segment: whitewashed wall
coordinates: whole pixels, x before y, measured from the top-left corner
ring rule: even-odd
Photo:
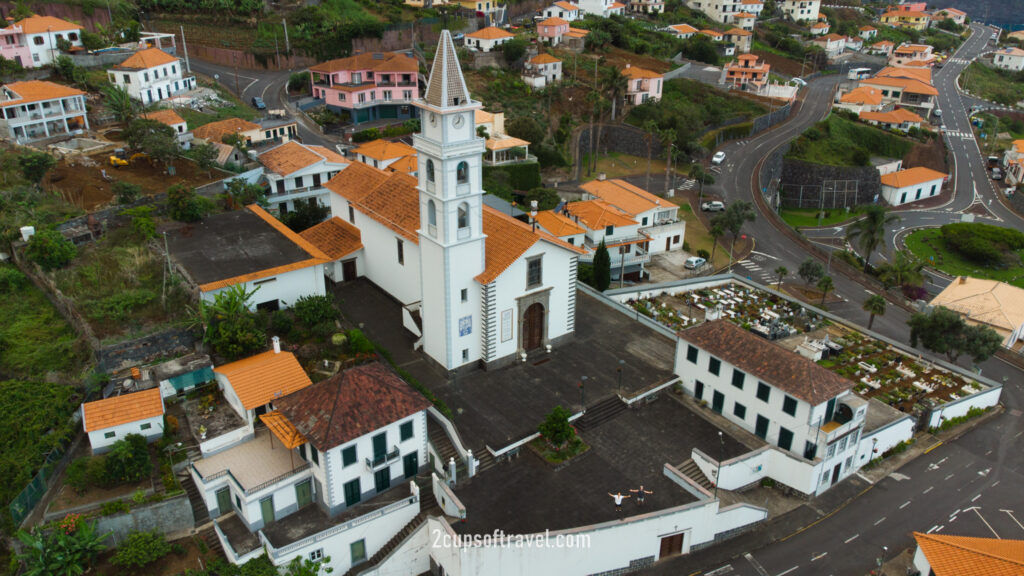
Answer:
[[[281,308],[289,308],[302,296],[320,296],[325,295],[323,264],[317,264],[277,275],[248,282],[242,283],[246,290],[258,289],[251,299],[253,311],[261,303],[275,300],[279,301]],[[215,300],[215,295],[229,287],[201,292],[201,297],[204,301],[211,302]]]
[[[149,418],[92,431],[88,433],[90,444],[94,453],[102,453],[108,451],[114,443],[125,438],[128,434],[137,434],[146,437],[147,442],[153,442],[161,438],[163,434],[163,414]],[[114,436],[108,439],[104,436],[110,432],[114,432]],[[148,424],[150,428],[143,430],[142,426]]]

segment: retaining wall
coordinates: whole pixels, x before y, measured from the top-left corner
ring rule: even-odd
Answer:
[[[870,203],[881,193],[879,172],[872,166],[847,167],[822,165],[791,159],[782,159],[781,168],[781,201],[784,206],[800,208],[822,208],[831,209]],[[822,186],[828,180],[841,181],[856,181],[856,191],[823,191]]]
[[[130,512],[99,518],[95,527],[98,534],[110,533],[111,535],[105,542],[108,547],[115,547],[124,541],[130,532],[155,530],[166,535],[169,540],[189,534],[194,527],[195,522],[190,503],[186,494],[182,493],[166,500],[134,508]]]
[[[102,347],[97,351],[98,369],[103,372],[110,373],[116,373],[131,367],[146,364],[153,360],[163,357],[176,357],[194,352],[197,340],[196,336],[189,330],[178,327],[172,327],[153,334],[132,340]]]

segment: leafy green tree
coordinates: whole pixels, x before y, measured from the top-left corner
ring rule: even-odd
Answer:
[[[506,132],[511,136],[525,140],[533,143],[540,144],[545,138],[545,129],[536,119],[526,116],[514,118],[507,122],[506,127]]]
[[[310,91],[311,77],[310,72],[307,71],[303,72],[297,72],[290,74],[288,84],[288,91],[295,92],[306,93]]]
[[[29,239],[26,250],[27,257],[45,270],[51,270],[64,267],[75,257],[77,252],[75,246],[58,231],[51,229],[39,230]]]
[[[816,285],[819,291],[821,291],[821,300],[820,305],[823,306],[828,293],[829,292],[834,289],[834,285],[832,277],[826,275],[819,280]]]
[[[329,566],[331,558],[328,556],[316,561],[299,556],[292,559],[284,572],[284,576],[319,576],[323,574],[329,574],[333,572],[333,568]]]
[[[547,415],[545,419],[538,427],[538,431],[542,437],[556,447],[563,447],[575,437],[575,431],[569,422],[569,418],[571,414],[568,410],[558,405]]]
[[[880,280],[887,286],[921,286],[924,280],[923,273],[924,263],[907,250],[897,250],[890,261],[880,266],[878,270]]]
[[[23,177],[38,187],[46,173],[55,166],[56,160],[50,155],[44,152],[40,152],[28,150],[18,155],[18,160]]]
[[[938,354],[945,354],[950,362],[955,362],[960,354],[961,338],[966,325],[963,319],[956,313],[944,307],[936,307],[929,313],[916,313],[907,321],[911,329],[910,342],[915,348],[919,343],[927,349]]]
[[[713,263],[713,259],[716,252],[718,244],[717,243],[718,239],[725,234],[726,229],[724,220],[721,214],[720,214],[710,220],[710,226],[709,233],[712,239],[712,249],[709,260]]]
[[[893,214],[889,214],[887,207],[880,205],[871,205],[866,208],[863,217],[852,224],[847,228],[846,240],[852,244],[857,245],[864,254],[864,272],[868,271],[871,257],[874,251],[884,244],[886,226],[900,221],[900,216]]]
[[[778,266],[774,271],[778,279],[777,282],[777,290],[781,292],[781,286],[782,282],[785,277],[789,272],[787,268],[783,266]]]
[[[131,532],[126,539],[118,548],[116,553],[110,562],[115,565],[130,568],[140,568],[153,563],[167,555],[171,552],[171,546],[166,540],[163,534],[155,530],[146,532]]]
[[[81,30],[81,38],[84,48],[89,51],[98,50],[108,46],[108,42],[103,35],[85,30]]]
[[[137,105],[134,99],[130,95],[126,88],[113,84],[106,84],[102,89],[105,105],[118,121],[130,125],[137,116]]]
[[[216,162],[219,155],[218,149],[208,142],[204,142],[201,144],[195,145],[189,151],[189,155],[201,170],[207,171],[208,175],[212,175],[212,169],[216,166]]]
[[[112,186],[112,191],[119,204],[130,204],[136,201],[140,196],[142,191],[140,186],[136,184],[124,181],[116,181]]]
[[[712,42],[710,38],[702,34],[695,34],[694,36],[686,40],[682,43],[681,52],[684,57],[688,59],[709,64],[715,66],[719,64],[720,59],[717,48]]]
[[[187,223],[200,221],[208,210],[208,204],[196,194],[193,188],[180,184],[176,184],[167,189],[167,205],[168,213],[172,219]]]
[[[602,292],[608,289],[611,281],[610,272],[610,256],[603,239],[595,252],[593,263],[593,274],[594,286],[597,290]]]
[[[10,15],[15,21],[28,18],[34,15],[32,8],[26,0],[16,0],[14,7]]]
[[[6,58],[0,55],[0,77],[7,78],[12,78],[21,75],[24,71],[24,67],[15,60]]]
[[[1002,345],[1003,339],[997,332],[990,327],[978,324],[974,325],[966,325],[962,334],[960,348],[961,352],[969,356],[976,365],[983,362],[994,355]]]
[[[107,482],[112,485],[135,482],[147,477],[152,473],[152,464],[150,458],[146,438],[138,434],[129,434],[113,444],[110,451],[105,454],[105,473]]]
[[[529,44],[526,39],[521,37],[516,37],[501,45],[501,49],[503,52],[506,63],[510,64],[514,64],[523,57]]]
[[[863,310],[869,313],[869,321],[867,329],[871,330],[875,317],[884,315],[886,309],[887,303],[886,299],[880,295],[875,294],[868,297],[864,302],[862,306]]]
[[[132,230],[139,240],[144,241],[156,236],[156,225],[153,216],[154,207],[147,205],[127,209],[121,212],[122,215],[130,216],[132,218],[131,225]]]
[[[611,103],[611,121],[615,123],[616,117],[616,109],[618,101],[623,101],[625,95],[628,87],[628,79],[624,76],[619,68],[615,66],[607,66],[601,69],[600,76],[600,81],[602,86],[606,92]]]
[[[110,534],[97,535],[94,524],[79,520],[66,522],[46,535],[36,529],[31,532],[19,531],[16,535],[25,548],[16,556],[25,566],[24,576],[77,576],[83,574],[91,567],[99,553],[106,549],[103,542]]]
[[[739,200],[729,205],[722,214],[725,229],[730,233],[732,237],[730,250],[733,250],[736,242],[739,238],[743,226],[748,222],[752,222],[756,220],[756,213],[752,203],[743,200]]]
[[[247,291],[244,286],[239,284],[227,288],[215,294],[213,302],[201,301],[196,319],[205,327],[204,342],[208,344],[219,354],[229,360],[235,360],[253,354],[265,346],[266,338],[265,333],[258,320],[258,316],[250,310],[250,301],[258,289]]]
[[[226,203],[226,209],[231,210],[238,209],[253,204],[257,204],[261,206],[266,206],[267,202],[264,187],[258,184],[249,183],[245,180],[240,178],[236,178],[229,181],[225,188],[224,196]]]
[[[312,295],[300,297],[292,307],[297,318],[307,326],[314,326],[326,322],[332,322],[339,317],[339,313],[334,304],[333,298],[329,296]]]
[[[556,189],[542,188],[535,188],[527,193],[524,198],[524,206],[530,206],[531,201],[537,200],[538,204],[538,210],[542,211],[554,209],[562,201]]]
[[[281,217],[281,221],[292,230],[297,233],[301,232],[320,223],[330,215],[330,207],[321,205],[314,197],[306,201],[298,200],[295,201],[295,210],[289,212]]]
[[[798,270],[798,274],[805,282],[809,286],[815,283],[824,276],[824,267],[816,260],[812,258],[808,258],[802,262]]]

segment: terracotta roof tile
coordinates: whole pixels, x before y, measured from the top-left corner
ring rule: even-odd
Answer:
[[[873,31],[877,31],[877,29],[871,26],[863,26],[859,28],[860,31],[865,32]]]
[[[346,164],[351,163],[349,159],[335,151],[325,147],[316,145],[304,145],[323,157],[329,162]]]
[[[142,113],[143,118],[160,122],[169,126],[174,126],[180,124],[185,124],[186,122],[174,109],[162,109],[153,111]]]
[[[666,204],[662,199],[624,180],[618,179],[600,181],[596,180],[588,182],[579,187],[587,192],[614,206],[629,215],[635,217],[640,214]]]
[[[51,16],[44,16],[35,15],[18,21],[14,24],[21,27],[25,34],[42,34],[48,32],[59,32],[66,31],[81,30],[83,26]]]
[[[550,17],[540,22],[537,26],[568,26],[569,22],[561,18],[557,17]]]
[[[492,26],[491,26],[466,35],[468,37],[478,39],[484,39],[493,40],[513,37],[514,35],[502,29]]]
[[[387,171],[396,172],[400,172],[412,174],[418,171],[418,156],[415,154],[410,154],[392,162],[386,169]]]
[[[254,409],[272,401],[276,403],[285,397],[313,384],[292,352],[283,351],[279,353],[270,350],[232,363],[216,367],[214,371],[228,378],[232,388],[246,410]]]
[[[360,154],[373,159],[383,161],[399,158],[416,153],[416,150],[410,146],[402,142],[393,142],[382,139],[378,139],[363,144],[351,151],[354,154]]]
[[[822,37],[815,41],[820,42],[836,42],[841,40],[845,41],[846,37],[838,34],[833,33]]]
[[[169,54],[158,48],[154,47],[138,51],[119,64],[114,65],[113,68],[118,69],[128,69],[141,70],[178,62],[177,58]]]
[[[296,448],[303,444],[307,443],[307,439],[296,429],[292,423],[277,410],[263,414],[259,418],[267,427],[281,442],[287,449],[291,450]]]
[[[416,178],[408,174],[400,172],[385,173],[387,177],[380,184],[353,203],[356,209],[412,242],[419,243],[418,231],[420,222],[419,211],[419,194],[416,188],[418,182]]]
[[[925,167],[915,167],[883,175],[880,178],[881,184],[895,188],[902,188],[944,178],[948,175]]]
[[[164,406],[161,396],[159,387],[142,391],[108,398],[82,404],[83,427],[86,432],[91,432],[159,416],[164,413]]]
[[[627,6],[623,3],[617,2],[613,2],[609,7],[610,10],[622,9],[626,7]]]
[[[662,78],[664,75],[636,66],[628,66],[620,71],[626,77],[630,79],[649,79]]]
[[[354,71],[369,70],[385,72],[407,72],[418,73],[419,66],[415,59],[400,53],[389,52],[385,53],[366,53],[344,58],[327,61],[310,67],[310,71],[329,73],[344,71]]]
[[[913,536],[927,559],[933,573],[937,576],[1019,576],[1024,573],[1024,540],[1006,540],[948,535],[935,533],[929,534],[914,532]]]
[[[547,53],[542,53],[532,58],[528,62],[536,65],[558,63],[562,61]]]
[[[337,260],[363,248],[360,229],[336,216],[299,233],[302,237],[318,248],[332,260]]]
[[[739,19],[745,19],[756,18],[756,16],[757,15],[746,12],[742,12],[735,14],[734,18]]]
[[[531,226],[487,205],[483,205],[483,231],[487,238],[485,246],[485,270],[474,279],[485,286],[494,281],[530,248],[538,241],[542,240],[577,253],[583,253],[582,249],[567,243],[542,230],[533,230]]]
[[[1003,334],[1010,334],[1024,323],[1024,290],[1001,281],[966,277],[958,277],[931,301],[931,306],[942,306],[967,316],[970,321],[988,324],[996,328]]]
[[[285,176],[313,165],[322,161],[326,161],[325,157],[313,149],[295,141],[288,142],[267,150],[258,156],[258,160],[267,170],[278,175]],[[347,165],[351,162],[341,157],[342,162]]]
[[[927,68],[886,67],[875,74],[875,77],[883,77],[906,78],[920,81],[930,85],[932,82],[932,70]]]
[[[356,202],[368,194],[388,178],[388,173],[361,162],[353,162],[349,167],[342,171],[325,184],[326,188],[341,196],[350,202]]]
[[[275,402],[279,412],[320,451],[327,451],[428,409],[430,402],[382,364],[375,362],[346,370]]]
[[[753,34],[752,32],[739,28],[733,28],[726,31],[725,34],[731,36],[752,36]]]
[[[699,33],[709,36],[716,39],[720,39],[723,35],[720,31],[709,29],[704,29],[699,31]]]
[[[726,320],[715,320],[678,332],[679,337],[697,346],[753,376],[815,406],[833,398],[843,392],[853,388],[854,383],[794,352],[772,343]]]
[[[538,212],[536,218],[537,224],[553,235],[560,238],[567,236],[577,235],[585,233],[585,229],[577,225],[569,218],[561,214],[550,210]]]
[[[572,202],[567,204],[565,209],[568,214],[577,218],[588,228],[592,230],[599,230],[609,226],[630,226],[638,223],[622,211],[608,203],[601,200],[588,200],[590,201]]]
[[[68,97],[86,94],[79,90],[63,85],[45,81],[31,80],[2,85],[5,98],[10,94],[10,100],[0,100],[0,107],[5,107],[14,104],[22,104]]]
[[[564,1],[554,2],[554,5],[569,11],[578,11],[579,7],[569,2]]]
[[[668,27],[677,33],[682,34],[693,34],[698,32],[698,29],[688,24],[683,23],[683,24],[672,25]]]
[[[519,147],[529,146],[530,142],[511,136],[501,136],[503,137],[489,138],[485,143],[486,150],[504,150]]]
[[[840,97],[840,103],[846,103],[876,105],[880,105],[882,101],[881,90],[866,86],[853,89]]]
[[[590,32],[589,30],[570,27],[566,35],[570,37],[577,38],[583,38],[587,36]]]
[[[474,110],[474,123],[478,125],[485,123],[493,122],[494,114],[491,113],[479,108]]]
[[[899,124],[904,122],[915,123],[921,123],[926,122],[921,117],[906,109],[898,108],[888,112],[861,112],[858,117],[867,121],[873,121],[888,124]]]
[[[193,129],[193,134],[195,138],[199,138],[214,142],[221,142],[224,135],[237,134],[262,129],[259,125],[240,118],[228,118],[223,120],[209,123]]]
[[[937,96],[938,92],[934,87],[918,80],[904,78],[882,77],[876,77],[862,81],[862,84],[867,84],[880,86],[897,87],[901,88],[906,92],[928,95]]]

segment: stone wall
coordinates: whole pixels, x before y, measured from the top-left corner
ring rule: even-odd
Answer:
[[[146,364],[158,358],[173,358],[195,352],[197,337],[188,329],[177,327],[173,327],[153,334],[125,342],[104,346],[97,352],[98,370],[108,373],[116,373],[131,367]]]
[[[1024,195],[1018,190],[1008,197],[1009,203],[1012,209],[1019,215],[1024,216]]]
[[[75,65],[88,68],[93,67],[104,67],[119,64],[136,52],[127,51],[114,51],[98,53],[94,54],[82,53],[71,54],[71,58]]]
[[[880,177],[878,171],[872,166],[846,167],[814,164],[798,160],[782,159],[780,192],[782,205],[786,207],[803,208],[837,208],[872,203],[880,193]],[[840,182],[840,187],[835,190],[823,188],[830,182]],[[855,182],[856,188],[851,190],[842,188],[842,182]]]
[[[112,535],[104,542],[109,547],[115,547],[124,541],[130,532],[155,530],[167,536],[168,540],[188,535],[194,527],[195,522],[190,503],[186,494],[182,493],[166,500],[134,508],[130,512],[98,518],[95,526],[97,534],[108,533]]]

